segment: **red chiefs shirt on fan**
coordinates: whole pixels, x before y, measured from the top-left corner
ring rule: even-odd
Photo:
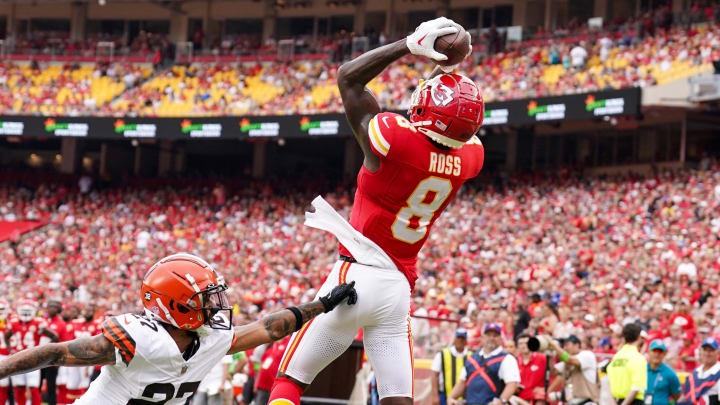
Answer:
[[[45,320],[41,318],[34,318],[28,322],[23,322],[16,318],[10,322],[10,327],[12,334],[11,341],[10,343],[13,350],[15,352],[35,347],[39,345],[41,336],[40,330],[46,328],[47,324]]]
[[[369,136],[372,150],[380,159],[380,168],[372,173],[363,166],[358,174],[357,185],[350,223],[356,229],[383,249],[407,278],[412,289],[417,278],[416,269],[417,255],[428,237],[430,229],[465,181],[477,176],[484,164],[484,147],[476,136],[459,149],[440,149],[426,136],[420,133],[401,115],[389,112],[383,112],[375,116],[370,122]],[[344,246],[340,245],[340,254],[352,256]]]
[[[272,346],[265,351],[262,357],[261,364],[256,380],[256,388],[270,391],[275,380],[280,364],[282,357],[291,337],[289,336],[279,341],[272,344]]]

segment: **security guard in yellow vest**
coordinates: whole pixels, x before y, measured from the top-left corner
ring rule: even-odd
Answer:
[[[467,330],[461,327],[456,330],[455,337],[453,345],[437,353],[431,366],[431,370],[435,376],[432,380],[433,396],[433,405],[446,405],[446,400],[447,396],[451,391],[465,365],[465,359],[472,353],[466,349],[467,341]]]

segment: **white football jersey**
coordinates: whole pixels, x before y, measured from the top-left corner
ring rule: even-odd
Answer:
[[[160,323],[139,315],[131,314],[124,314],[107,319],[102,325],[101,330],[105,337],[115,345],[116,361],[114,365],[103,366],[99,377],[90,385],[89,390],[73,405],[115,405],[148,404],[181,405],[195,392],[203,379],[230,349],[234,335],[233,330],[220,330],[212,329],[210,334],[199,338],[199,347],[189,360],[184,359],[174,340]],[[228,319],[218,313],[222,319],[227,325]]]

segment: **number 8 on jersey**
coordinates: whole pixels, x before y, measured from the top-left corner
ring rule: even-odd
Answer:
[[[428,227],[436,212],[442,205],[449,196],[452,190],[452,184],[450,180],[432,176],[421,181],[407,200],[407,205],[399,210],[391,229],[394,237],[406,243],[413,244],[424,238],[428,231]]]

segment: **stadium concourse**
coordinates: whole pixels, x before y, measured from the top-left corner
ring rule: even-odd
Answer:
[[[576,333],[599,355],[616,351],[622,324],[634,320],[641,323],[651,337],[665,339],[669,350],[668,364],[681,371],[695,366],[695,353],[702,338],[720,333],[720,163],[706,159],[698,170],[661,171],[647,177],[583,178],[569,171],[553,176],[512,177],[504,187],[467,188],[438,221],[438,229],[421,253],[419,263],[420,278],[413,295],[416,358],[428,358],[447,342],[455,324],[470,329],[470,346],[476,346],[483,324],[500,319],[506,340],[525,329],[561,338]],[[41,220],[48,224],[0,246],[0,294],[14,302],[24,296],[44,301],[53,297],[82,303],[96,302],[103,314],[138,310],[135,295],[144,272],[154,259],[175,251],[188,251],[206,258],[220,267],[231,286],[231,298],[240,322],[312,297],[337,254],[336,244],[327,234],[302,226],[303,212],[322,186],[298,186],[302,181],[254,182],[237,187],[188,182],[186,186],[136,186],[96,188],[81,194],[73,183],[28,181],[24,176],[6,174],[0,190],[0,220]],[[342,186],[326,190],[327,199],[347,217],[352,188]],[[529,325],[518,326],[516,313],[524,307],[533,315]]]

